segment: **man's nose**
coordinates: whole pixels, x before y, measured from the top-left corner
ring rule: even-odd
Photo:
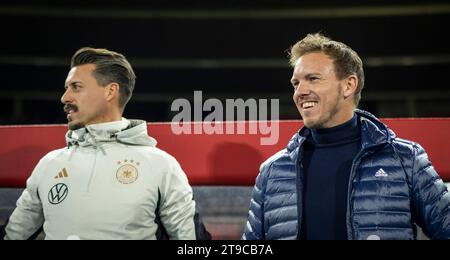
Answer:
[[[64,104],[70,103],[71,99],[70,96],[69,89],[67,88],[61,97],[61,102]]]
[[[295,90],[295,94],[293,94],[297,97],[301,97],[308,96],[311,92],[311,91],[308,85],[304,83],[300,83],[296,86],[298,87]]]

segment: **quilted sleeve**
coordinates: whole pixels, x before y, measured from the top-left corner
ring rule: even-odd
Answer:
[[[255,185],[252,194],[248,216],[244,231],[242,238],[244,240],[265,240],[264,219],[264,207],[265,185],[267,176],[270,169],[270,164],[268,165],[262,164],[259,175],[257,176]]]
[[[428,157],[425,151],[420,145],[416,144],[414,147],[414,160],[412,176],[413,176],[413,203],[415,210],[417,222],[431,239],[450,239],[450,194],[448,191],[446,186],[435,170]]]

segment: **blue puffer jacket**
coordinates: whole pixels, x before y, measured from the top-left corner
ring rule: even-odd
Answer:
[[[415,223],[422,227],[423,231],[432,239],[450,239],[450,194],[430,162],[423,148],[416,143],[396,138],[394,133],[370,113],[356,109],[361,128],[361,150],[353,161],[348,190],[347,229],[348,239],[416,239]],[[303,178],[301,162],[304,141],[310,133],[308,128],[304,128],[293,137],[285,150],[279,152],[262,164],[252,196],[248,218],[242,239],[256,240],[297,239],[299,235],[302,216],[302,200]]]

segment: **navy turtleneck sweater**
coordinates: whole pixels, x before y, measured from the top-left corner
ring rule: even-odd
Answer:
[[[304,152],[302,161],[304,178],[303,209],[301,228],[300,235],[300,239],[315,240],[347,240],[346,217],[349,177],[353,160],[360,149],[360,133],[356,113],[352,119],[341,125],[332,128],[320,129],[310,129],[311,133],[304,146]]]

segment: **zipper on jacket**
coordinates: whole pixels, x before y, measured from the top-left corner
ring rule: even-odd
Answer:
[[[97,147],[94,147],[95,154],[94,159],[93,165],[91,170],[87,187],[87,192],[90,193],[96,173],[96,163],[98,155],[98,151]]]
[[[297,202],[297,215],[298,213],[297,220],[298,224],[297,233],[297,240],[301,239],[300,238],[301,227],[302,223],[303,207],[303,184],[302,186],[303,180],[303,174],[302,176],[303,170],[303,164],[300,164],[301,160],[303,156],[303,149],[301,149],[304,139],[299,145],[297,157],[297,159],[295,163],[296,176],[296,180]]]

